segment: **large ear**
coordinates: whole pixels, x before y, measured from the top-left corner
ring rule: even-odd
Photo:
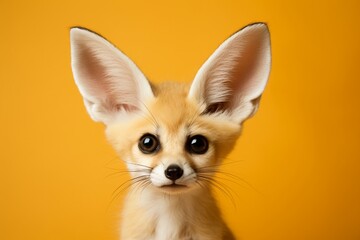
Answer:
[[[146,78],[134,63],[124,54],[102,37],[88,30],[81,28],[72,28],[70,32],[71,47],[72,69],[75,81],[84,100],[86,108],[93,120],[102,122],[108,124],[120,117],[126,115],[133,113],[143,108],[142,103],[154,96],[150,85]]]
[[[270,38],[267,25],[263,23],[258,23],[249,25],[234,34],[219,46],[218,48],[202,66],[196,75],[189,92],[189,97],[195,99],[203,108],[203,114],[218,114],[223,115],[233,121],[240,123],[254,114],[257,110],[260,98],[267,82],[270,70],[271,60]]]

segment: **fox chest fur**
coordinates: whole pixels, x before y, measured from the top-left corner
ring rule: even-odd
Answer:
[[[131,216],[131,221],[124,221],[122,228],[128,229],[123,232],[122,239],[152,239],[156,240],[175,239],[194,240],[198,239],[226,239],[230,240],[233,239],[221,218],[220,213],[213,199],[209,202],[208,193],[202,192],[201,196],[196,194],[190,197],[185,198],[178,196],[171,199],[167,199],[160,195],[150,196],[152,192],[146,192],[135,202],[127,201],[124,213],[124,217]],[[149,206],[149,200],[153,202]],[[225,238],[226,234],[230,237]],[[134,199],[130,195],[129,198]],[[140,208],[144,211],[139,211]]]
[[[242,130],[242,123],[256,112],[269,75],[271,58],[269,33],[266,24],[256,23],[246,27],[231,36],[215,51],[199,70],[191,84],[169,82],[156,85],[149,82],[144,75],[130,59],[101,36],[82,28],[72,28],[71,33],[72,67],[75,81],[83,97],[86,108],[92,119],[105,124],[107,138],[127,166],[131,179],[131,186],[125,201],[121,226],[121,240],[230,240],[235,239],[222,217],[211,190],[216,171],[233,147]]]

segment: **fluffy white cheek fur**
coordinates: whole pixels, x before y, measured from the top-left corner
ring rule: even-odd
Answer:
[[[154,186],[161,187],[167,185],[171,185],[172,183],[172,181],[171,180],[166,178],[164,173],[165,171],[165,169],[163,165],[161,164],[157,166],[151,171],[150,178],[151,182]]]

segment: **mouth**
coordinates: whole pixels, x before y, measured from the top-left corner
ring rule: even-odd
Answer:
[[[165,185],[160,187],[160,189],[168,193],[178,193],[188,189],[189,187],[185,185],[181,185],[174,183],[170,185]]]

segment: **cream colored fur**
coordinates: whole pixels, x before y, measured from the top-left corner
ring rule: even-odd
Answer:
[[[127,164],[133,183],[126,199],[121,227],[121,240],[230,240],[234,237],[222,218],[211,190],[211,180],[213,173],[233,147],[240,134],[242,123],[256,112],[261,95],[264,89],[269,75],[271,58],[269,33],[266,24],[258,23],[247,26],[233,35],[222,44],[199,70],[192,84],[185,84],[169,82],[157,85],[150,84],[142,73],[130,59],[102,37],[84,29],[74,27],[71,31],[71,43],[72,65],[75,81],[84,99],[86,108],[92,118],[105,124],[107,137],[119,155]],[[186,147],[189,138],[198,135],[204,136],[208,142],[208,150],[200,154],[188,151]],[[159,140],[159,149],[149,154],[142,151],[139,147],[139,142],[144,134],[151,134]],[[165,171],[174,163],[184,171],[181,177],[175,180],[166,177]]]

